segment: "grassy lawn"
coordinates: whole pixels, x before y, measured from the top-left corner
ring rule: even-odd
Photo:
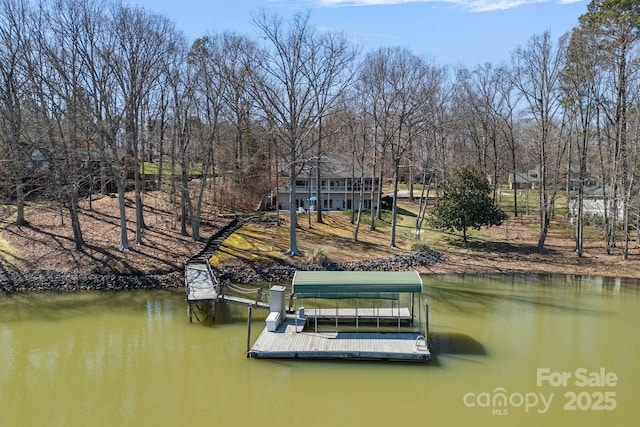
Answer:
[[[400,214],[397,219],[396,238],[396,248],[390,247],[391,212],[383,212],[383,219],[376,222],[376,230],[370,231],[370,213],[366,212],[362,218],[357,243],[353,239],[355,225],[350,223],[350,211],[332,211],[323,213],[324,223],[320,224],[316,222],[314,214],[311,218],[311,228],[308,227],[308,214],[298,214],[298,229],[296,235],[299,250],[305,255],[311,254],[314,250],[322,250],[330,261],[339,262],[376,258],[404,253],[410,249],[415,240],[412,233],[415,223],[415,213],[409,210],[410,206],[400,206]],[[250,224],[243,227],[227,238],[211,260],[215,264],[223,264],[236,258],[250,261],[271,260],[285,260],[289,257],[283,254],[289,247],[289,229],[287,215],[282,215],[283,222],[281,226],[274,225],[275,219],[266,226]]]
[[[316,223],[315,215],[311,215],[311,228],[308,227],[308,214],[298,214],[298,229],[296,235],[298,247],[304,256],[310,256],[314,251],[321,250],[332,262],[344,262],[385,257],[406,253],[418,242],[432,249],[440,250],[455,246],[463,246],[461,233],[455,233],[424,228],[419,242],[415,237],[414,231],[418,204],[401,199],[399,203],[396,231],[396,248],[390,247],[391,223],[391,211],[382,211],[382,219],[376,221],[376,230],[370,231],[370,212],[363,212],[357,243],[353,239],[355,225],[350,223],[351,211],[332,211],[323,213],[324,224]],[[226,239],[211,260],[213,264],[222,264],[239,259],[249,261],[286,261],[290,258],[283,253],[289,248],[289,231],[287,215],[280,215],[284,222],[279,226],[274,225],[276,218],[271,218],[265,225],[255,224],[245,225]],[[475,239],[484,240],[487,235],[485,230],[469,230],[468,235],[471,240]]]
[[[144,163],[140,171],[148,175],[157,175],[159,168],[159,163],[153,162],[144,162]],[[169,176],[171,173],[171,166],[170,162],[165,162],[163,165],[163,170],[162,172],[163,176]],[[197,175],[202,174],[202,166],[191,166],[189,172],[190,175]],[[176,173],[180,173],[180,167],[178,164],[176,167]]]
[[[537,215],[539,211],[539,194],[538,190],[517,190],[518,214],[521,215]],[[503,187],[499,199],[499,206],[506,212],[512,214],[514,213],[514,191]],[[555,200],[554,211],[555,215],[564,216],[568,213],[567,204],[567,197],[565,191],[559,191],[556,196]]]
[[[396,248],[390,247],[391,211],[383,211],[381,220],[377,220],[375,232],[370,230],[370,212],[365,212],[362,218],[358,242],[353,242],[354,225],[350,223],[350,211],[333,211],[324,213],[325,224],[317,224],[313,214],[310,229],[307,214],[299,214],[298,219],[299,228],[297,232],[298,247],[305,256],[316,250],[321,250],[330,261],[341,262],[390,256],[408,251],[418,242],[414,232],[418,203],[403,199],[399,201],[396,234]],[[289,257],[283,254],[289,247],[289,229],[286,223],[279,227],[264,227],[253,225],[244,227],[225,241],[219,253],[211,260],[215,263],[222,263],[238,258],[249,260],[285,260]],[[530,230],[534,240],[539,230],[538,203],[538,192],[534,190],[518,192],[519,216],[515,218],[513,212],[513,191],[503,189],[500,198],[500,205],[509,215],[509,221],[514,221]],[[435,250],[448,250],[465,247],[460,233],[429,229],[425,224],[419,243]],[[558,192],[555,203],[555,215],[547,235],[570,240],[574,239],[575,227],[565,219],[567,210],[567,198],[565,192]],[[484,227],[480,230],[468,229],[468,236],[471,249],[491,250],[492,247],[502,245],[502,235],[496,235],[495,230]],[[585,227],[585,238],[602,239],[602,227]],[[504,229],[504,240],[509,238],[509,227],[507,223]]]

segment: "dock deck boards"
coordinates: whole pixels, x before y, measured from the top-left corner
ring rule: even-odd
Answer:
[[[209,271],[208,266],[203,263],[190,263],[186,265],[185,272],[185,280],[187,287],[187,301],[189,302],[217,300],[218,296],[213,278]]]
[[[382,333],[324,332],[305,331],[300,324],[296,326],[293,319],[288,319],[279,326],[275,332],[269,332],[265,329],[258,338],[250,351],[252,357],[261,358],[335,359],[347,359],[423,361],[431,360],[431,355],[423,339],[418,338],[422,336],[416,332]]]
[[[217,290],[217,284],[207,265],[203,263],[188,263],[185,269],[185,280],[187,295],[187,302],[191,303],[195,303],[203,301],[212,302],[222,301],[229,303],[255,307],[269,310],[269,304],[259,300],[224,294],[219,294]]]

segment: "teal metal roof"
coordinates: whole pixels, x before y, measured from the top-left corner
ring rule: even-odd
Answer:
[[[357,298],[385,298],[384,294],[422,292],[422,279],[417,272],[338,271],[297,271],[294,276],[292,284],[292,291],[299,297],[338,298],[342,297]]]

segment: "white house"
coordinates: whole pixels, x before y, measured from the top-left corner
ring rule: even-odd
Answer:
[[[354,171],[352,165],[341,164],[336,160],[322,162],[320,166],[320,182],[318,183],[315,161],[304,166],[295,180],[295,207],[302,211],[315,210],[319,203],[324,211],[357,209],[360,201],[361,171],[357,166]],[[377,193],[380,189],[379,179],[368,176],[364,180],[363,209],[370,209],[376,206]],[[288,210],[291,190],[288,177],[283,177],[274,199],[279,209]],[[316,200],[318,184],[320,187],[321,193],[320,200]],[[375,189],[373,199],[372,203],[372,189]]]
[[[605,209],[608,209],[610,214],[611,205],[613,198],[613,191],[609,186],[604,189],[599,186],[584,187],[583,204],[583,214],[587,216],[591,216],[603,218],[604,216]],[[576,191],[569,197],[569,209],[571,218],[575,218],[578,213],[578,195]],[[621,219],[623,215],[624,202],[621,200],[617,207],[617,219]],[[604,196],[606,191],[607,197]]]

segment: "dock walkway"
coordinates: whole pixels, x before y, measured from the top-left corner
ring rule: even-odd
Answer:
[[[250,299],[239,296],[229,295],[212,272],[208,262],[195,260],[187,263],[185,266],[185,277],[186,299],[188,306],[188,318],[191,323],[194,315],[199,322],[201,320],[193,307],[194,306],[200,311],[207,307],[207,316],[204,320],[215,316],[215,303],[220,302],[228,303],[269,310],[269,304],[258,299],[260,295],[259,292],[256,299]]]
[[[423,336],[416,332],[386,333],[320,332],[305,331],[303,327],[304,321],[288,318],[273,332],[264,330],[251,348],[249,355],[256,358],[340,359],[359,360],[380,360],[425,362],[431,360],[431,354]]]
[[[187,263],[185,267],[185,283],[187,291],[187,302],[213,301],[219,300],[219,284],[211,272],[207,263],[193,262],[191,263]]]

